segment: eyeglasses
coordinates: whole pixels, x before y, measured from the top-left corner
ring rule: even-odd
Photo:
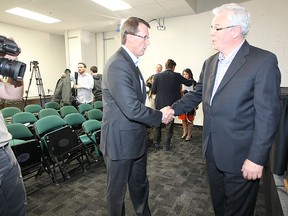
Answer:
[[[136,34],[130,33],[126,33],[140,38],[141,38],[145,40],[149,40],[151,38],[147,35],[143,36]]]
[[[217,32],[222,30],[232,28],[236,26],[219,27],[219,28],[212,26],[210,26],[211,31],[216,31]]]

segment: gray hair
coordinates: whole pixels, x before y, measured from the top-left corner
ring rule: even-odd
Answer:
[[[244,38],[247,35],[250,29],[251,24],[251,20],[250,13],[245,8],[234,3],[229,3],[231,4],[225,4],[219,7],[214,8],[212,11],[213,14],[216,15],[224,11],[228,11],[232,13],[231,14],[229,17],[231,22],[230,25],[233,26],[237,26],[237,25],[241,26],[242,32],[241,30],[241,34]]]

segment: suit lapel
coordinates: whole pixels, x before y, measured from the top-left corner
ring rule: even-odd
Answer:
[[[139,67],[136,67],[136,68],[138,72],[139,77],[138,75],[138,77],[141,79],[139,79],[140,87],[140,89],[142,85],[142,89],[141,89],[143,97],[143,101],[147,100],[146,99],[146,90],[145,86],[144,79],[140,70]]]
[[[137,68],[129,55],[125,50],[125,49],[121,47],[120,50],[123,56],[126,60],[134,74],[136,78],[136,82],[135,82],[137,86],[137,90],[138,89],[140,90],[136,92],[139,97],[140,95],[140,101],[144,103],[145,103],[146,97],[146,93],[145,84],[143,82],[144,80],[142,75],[138,67]],[[141,86],[141,81],[142,83],[142,89]]]
[[[215,94],[217,94],[229,81],[240,69],[244,64],[245,64],[246,60],[245,56],[248,54],[249,50],[249,46],[248,42],[245,41],[241,48],[240,48],[238,52],[231,63],[224,76]]]
[[[213,89],[216,76],[217,71],[218,59],[218,55],[216,55],[214,59],[212,61],[210,66],[210,70],[211,72],[207,82],[207,94],[209,94],[207,98],[209,99],[207,101],[209,105],[210,103],[210,102],[212,94]]]

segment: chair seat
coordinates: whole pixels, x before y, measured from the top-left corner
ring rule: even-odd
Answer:
[[[91,144],[89,143],[93,143],[89,137],[85,134],[79,136],[80,141],[86,145]]]
[[[8,142],[11,147],[14,146],[15,146],[26,143],[28,141],[25,140],[17,139],[13,139]]]

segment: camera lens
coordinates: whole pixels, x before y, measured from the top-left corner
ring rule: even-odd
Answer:
[[[10,60],[5,58],[1,58],[0,61],[0,74],[4,76],[10,77],[14,80],[23,80],[24,74],[26,69],[26,65],[25,63],[13,60]]]

